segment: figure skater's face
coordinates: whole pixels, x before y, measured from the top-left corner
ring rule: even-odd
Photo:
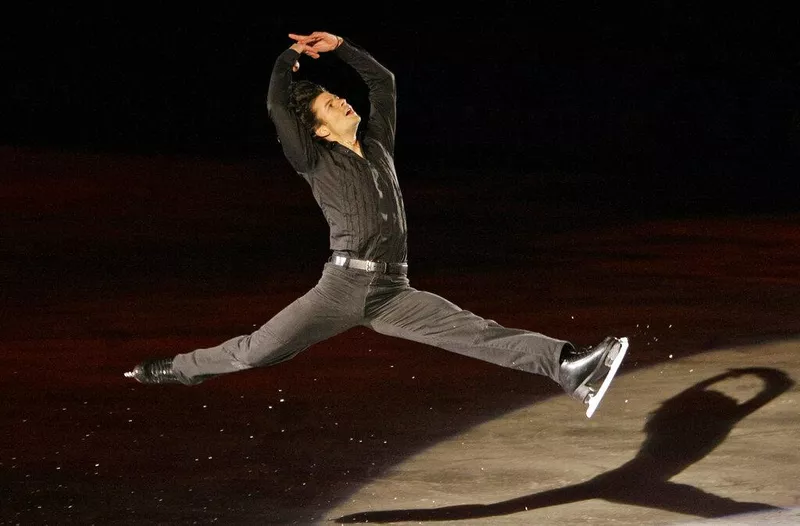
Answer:
[[[344,98],[341,98],[329,92],[323,92],[312,102],[312,109],[317,117],[323,124],[318,127],[316,132],[319,136],[324,138],[332,134],[338,137],[343,136],[345,137],[354,134],[361,120],[361,118],[353,108]]]

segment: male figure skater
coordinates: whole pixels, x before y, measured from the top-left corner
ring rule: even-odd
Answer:
[[[328,32],[314,32],[309,35],[288,34],[294,42],[277,57],[272,70],[267,97],[268,114],[274,124],[285,157],[296,172],[306,180],[329,225],[331,257],[325,262],[319,282],[253,333],[235,337],[219,345],[174,356],[144,361],[124,375],[146,384],[178,383],[192,386],[214,376],[261,366],[270,366],[289,359],[318,342],[360,325],[390,336],[416,341],[502,366],[549,377],[573,397],[590,406],[586,413],[590,417],[626,353],[627,338],[608,337],[591,348],[576,348],[572,343],[531,331],[505,327],[464,310],[441,296],[410,287],[408,276],[406,215],[394,163],[396,108],[395,76],[358,45]],[[365,128],[360,126],[362,118],[345,99],[308,80],[292,80],[303,54],[315,59],[329,51],[357,72],[368,88],[370,111]]]

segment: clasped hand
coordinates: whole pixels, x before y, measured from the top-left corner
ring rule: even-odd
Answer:
[[[326,32],[314,32],[309,35],[301,35],[290,33],[288,36],[296,42],[290,46],[301,54],[305,54],[315,59],[320,57],[320,53],[335,50],[341,43],[341,38]]]

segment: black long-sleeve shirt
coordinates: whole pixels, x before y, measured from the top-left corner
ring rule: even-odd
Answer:
[[[361,259],[390,262],[405,262],[407,258],[407,229],[405,211],[394,163],[396,112],[396,88],[394,75],[364,50],[345,40],[333,53],[357,72],[367,86],[370,110],[365,129],[358,129],[363,158],[339,143],[315,139],[288,108],[289,87],[292,80],[292,66],[300,55],[290,48],[279,55],[274,64],[267,97],[268,113],[275,126],[284,154],[294,170],[308,182],[330,228],[330,249],[335,253]]]

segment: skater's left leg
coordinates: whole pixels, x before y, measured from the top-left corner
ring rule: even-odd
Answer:
[[[423,343],[502,366],[549,377],[564,389],[573,398],[589,405],[587,416],[591,417],[620,364],[627,347],[627,339],[608,337],[596,346],[578,348],[568,341],[554,338],[533,331],[506,327],[461,308],[441,296],[409,287],[406,277],[387,277],[377,282],[373,293],[368,296],[364,324],[380,333]]]
[[[531,331],[505,327],[490,319],[486,319],[459,307],[447,299],[432,293],[398,285],[394,292],[382,294],[376,293],[368,299],[365,325],[380,333],[426,344],[505,367],[545,376],[559,383],[559,366],[561,351],[568,342]]]

